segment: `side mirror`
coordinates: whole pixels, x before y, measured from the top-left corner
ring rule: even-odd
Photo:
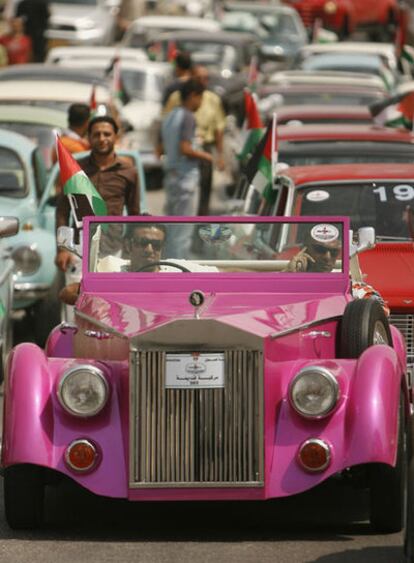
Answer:
[[[62,226],[57,229],[57,244],[58,248],[62,248],[68,250],[76,255],[80,258],[82,258],[82,255],[80,251],[80,245],[76,245],[74,241],[74,229],[70,227],[66,226]]]
[[[353,240],[353,230],[350,231],[350,255],[351,257],[363,251],[375,247],[375,229],[372,227],[362,227],[358,229],[356,241]]]
[[[19,221],[17,217],[0,216],[0,236],[1,238],[5,237],[9,237],[14,235],[18,233],[19,229]]]

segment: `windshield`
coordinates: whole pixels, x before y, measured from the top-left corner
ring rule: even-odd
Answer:
[[[343,225],[339,223],[292,222],[274,222],[252,223],[247,222],[217,223],[125,222],[100,223],[95,221],[90,224],[89,239],[89,271],[97,273],[129,273],[134,272],[142,274],[167,272],[174,273],[255,273],[266,274],[278,272],[299,272],[325,273],[342,271],[342,253]],[[299,268],[298,256],[303,262]]]
[[[238,59],[236,48],[230,44],[214,43],[216,42],[186,41],[181,40],[176,42],[179,50],[191,53],[193,63],[204,65],[213,70],[218,69],[230,69],[232,70],[236,68]]]
[[[121,70],[122,82],[128,94],[134,98],[144,101],[148,101],[161,102],[163,89],[165,85],[162,76],[138,70],[125,70]]]
[[[22,163],[16,153],[5,148],[0,148],[0,196],[3,196],[16,198],[24,196],[25,192],[25,171]]]
[[[93,6],[97,5],[97,0],[52,0],[52,3],[59,4],[80,5],[91,5]]]
[[[296,193],[292,214],[304,216],[317,215],[336,215],[340,209],[342,215],[349,215],[351,219],[351,228],[355,230],[361,227],[371,226],[375,228],[377,239],[396,240],[411,240],[409,224],[414,210],[414,181],[392,182],[358,182],[350,184],[338,184],[315,186],[299,189]]]

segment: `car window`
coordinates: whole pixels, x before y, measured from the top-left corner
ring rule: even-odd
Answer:
[[[3,196],[15,198],[24,197],[26,190],[26,184],[27,180],[24,166],[17,153],[4,147],[0,147],[0,196]]]
[[[10,122],[2,121],[0,127],[17,132],[31,139],[34,143],[38,145],[47,168],[48,170],[52,165],[52,158],[51,160],[52,148],[55,146],[56,134],[60,132],[60,129],[48,125],[28,123],[24,123],[11,121]]]
[[[361,227],[374,226],[378,238],[384,238],[389,240],[398,239],[412,240],[409,225],[411,215],[414,211],[414,182],[407,181],[389,182],[357,182],[350,184],[324,184],[298,189],[296,193],[292,211],[294,215],[308,216],[315,215],[336,215],[340,209],[341,214],[351,216],[351,227],[355,230]]]

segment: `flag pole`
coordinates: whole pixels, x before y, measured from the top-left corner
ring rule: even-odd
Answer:
[[[272,188],[273,186],[273,181],[276,174],[276,169],[278,161],[278,153],[276,143],[277,116],[276,112],[274,111],[272,121],[272,126],[271,149],[271,160],[272,182]]]

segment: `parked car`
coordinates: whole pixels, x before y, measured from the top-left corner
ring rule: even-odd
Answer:
[[[12,345],[12,320],[11,316],[13,297],[13,281],[14,263],[9,253],[6,248],[7,243],[1,239],[17,234],[19,227],[19,222],[17,218],[9,216],[0,216],[0,383],[3,383],[7,357]]]
[[[316,20],[320,20],[325,28],[332,30],[342,38],[346,38],[357,29],[366,29],[371,32],[373,38],[378,39],[378,37],[389,39],[394,37],[399,16],[399,4],[398,0],[357,0],[284,0],[284,3],[293,7],[299,12],[306,27],[312,30]]]
[[[189,31],[207,33],[213,34],[220,31],[220,25],[215,19],[188,16],[156,15],[146,15],[138,18],[132,22],[126,31],[122,41],[122,47],[141,48],[146,48],[148,42],[155,40],[159,34],[166,32]]]
[[[389,91],[384,82],[379,77],[362,73],[348,73],[336,71],[313,72],[297,71],[280,71],[269,76],[260,83],[257,90],[259,98],[258,105],[260,111],[264,116],[271,117],[273,113],[283,106],[292,105],[307,105],[311,104],[367,106],[390,95]]]
[[[157,60],[167,61],[169,48],[173,42],[177,49],[189,52],[194,63],[203,65],[209,69],[209,87],[222,97],[228,113],[235,114],[241,121],[244,110],[243,88],[247,86],[249,70],[253,58],[258,55],[259,43],[253,34],[220,31],[216,33],[187,31],[176,31],[157,35],[154,40],[147,43],[147,49],[157,53]]]
[[[56,134],[60,134],[67,126],[67,112],[62,110],[17,104],[0,104],[0,128],[7,129],[22,134],[35,142],[39,148],[47,169],[51,168],[52,162],[52,151],[56,141]]]
[[[55,232],[44,228],[42,210],[40,203],[46,182],[46,168],[38,146],[26,137],[6,129],[0,129],[0,184],[1,188],[0,207],[2,215],[15,215],[20,221],[20,231],[8,241],[7,248],[14,262],[14,291],[13,308],[27,313],[33,320],[35,331],[42,326],[52,328],[54,324],[52,305],[45,302],[49,290],[53,284],[56,274],[53,256],[56,250]]]
[[[377,242],[375,248],[360,254],[360,265],[364,281],[379,291],[391,311],[390,321],[401,330],[406,339],[407,361],[407,369],[410,379],[414,380],[414,287],[412,275],[414,268],[414,165],[410,163],[379,163],[375,165],[359,163],[317,166],[295,167],[285,170],[277,181],[274,201],[262,206],[263,213],[291,216],[335,215],[339,210],[350,217],[351,227],[355,232],[362,226],[369,226],[375,228]]]
[[[273,3],[241,2],[226,2],[223,7],[224,11],[222,19],[222,25],[224,29],[229,29],[229,20],[232,14],[248,15],[254,18],[259,26],[266,33],[258,35],[261,41],[260,52],[262,59],[281,61],[287,65],[291,64],[298,52],[300,48],[308,43],[308,38],[306,30],[296,10],[287,6]],[[242,31],[255,31],[247,28],[238,30]]]
[[[49,26],[45,34],[51,47],[64,44],[93,45],[110,45],[115,38],[116,22],[116,17],[120,4],[120,0],[53,0],[50,4],[50,15]],[[6,16],[8,17],[14,12],[19,0],[10,0]]]
[[[403,340],[397,329],[390,327],[381,307],[371,299],[353,301],[349,292],[349,222],[347,218],[202,218],[152,217],[96,218],[84,219],[83,274],[74,325],[57,327],[51,333],[45,350],[26,342],[11,352],[5,390],[2,459],[6,520],[12,528],[32,528],[41,524],[44,507],[43,493],[47,477],[64,475],[93,493],[137,502],[155,500],[186,501],[261,500],[294,495],[312,488],[331,477],[364,478],[371,498],[370,519],[376,530],[384,532],[401,529],[405,498],[403,470],[407,463],[406,441],[409,407]],[[338,249],[334,271],[308,274],[286,271],[286,248],[277,245],[281,229],[290,244],[301,244],[306,232],[317,243],[327,236],[335,239]],[[105,254],[105,232],[116,225],[125,230],[125,258]],[[141,263],[137,227],[150,229],[158,262]],[[200,249],[189,254],[184,250],[196,240]],[[69,232],[64,233],[66,248],[72,248]],[[262,248],[270,248],[273,257],[266,256]]]

